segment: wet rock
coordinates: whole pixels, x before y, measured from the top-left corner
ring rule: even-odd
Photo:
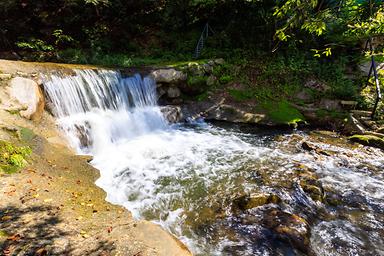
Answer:
[[[315,149],[314,147],[309,145],[307,142],[303,142],[301,146],[302,146],[303,149],[307,151],[311,151]]]
[[[361,124],[359,120],[355,118],[353,114],[349,113],[346,125],[344,126],[343,133],[348,134],[361,134],[365,133],[365,129],[363,125]]]
[[[263,213],[262,225],[267,228],[272,230],[276,234],[278,238],[289,243],[304,253],[308,253],[310,250],[309,242],[310,234],[310,228],[306,220],[297,215],[285,212],[279,209],[272,208]]]
[[[301,182],[300,180],[300,185],[305,193],[307,193],[314,201],[318,201],[322,202],[324,197],[324,193],[322,188],[321,185],[316,185],[308,184],[306,180],[302,180]]]
[[[334,191],[327,189],[326,188],[325,197],[325,203],[332,206],[336,207],[342,204],[343,202],[343,196],[338,193]]]
[[[10,82],[9,93],[13,101],[18,102],[21,108],[20,115],[28,119],[36,120],[40,120],[44,110],[44,97],[42,92],[36,82],[30,79],[19,77],[15,77]]]
[[[384,149],[384,139],[381,138],[377,136],[371,135],[354,135],[348,138],[351,140],[351,141],[359,143],[363,145],[380,148],[380,149]]]
[[[181,93],[179,88],[175,87],[169,87],[167,91],[167,97],[170,98],[176,98],[180,97]]]
[[[164,88],[164,86],[161,87],[157,89],[157,94],[158,98],[160,98],[166,94],[167,92],[167,88]]]
[[[152,71],[150,74],[150,75],[156,82],[157,83],[164,83],[175,84],[186,80],[187,78],[186,74],[184,72],[173,69],[157,69],[159,70]]]
[[[235,209],[233,210],[239,209],[243,211],[246,210],[261,206],[267,204],[276,204],[280,202],[281,200],[277,195],[269,193],[257,193],[259,194],[255,194],[245,195],[235,199],[233,203],[233,205]]]
[[[10,80],[12,77],[12,75],[10,74],[0,74],[0,81],[3,80]]]
[[[315,172],[304,165],[299,165],[298,167],[297,165],[295,172],[299,180],[299,184],[302,189],[312,200],[317,201],[323,202],[325,195],[324,190],[322,186],[322,184],[319,180],[319,178]]]
[[[180,107],[178,106],[161,106],[160,109],[164,116],[167,121],[171,123],[175,123],[179,122],[183,119],[183,115]]]
[[[230,105],[223,104],[219,106],[210,110],[207,114],[206,120],[212,120],[227,121],[237,123],[252,123],[269,124],[264,114],[255,114],[243,111],[235,107]]]
[[[89,131],[91,128],[89,123],[84,124],[86,125],[75,125],[74,127],[76,130],[76,136],[79,140],[80,146],[85,148],[93,144],[93,142],[91,136],[89,135]]]

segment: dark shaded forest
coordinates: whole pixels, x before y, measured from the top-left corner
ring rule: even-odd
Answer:
[[[384,6],[382,0],[289,0],[285,1],[253,0],[163,0],[159,1],[149,0],[134,1],[114,0],[2,0],[0,4],[0,47],[1,57],[14,59],[89,64],[117,67],[145,66],[190,61],[201,59],[220,58],[227,60],[228,65],[219,72],[226,82],[239,81],[243,83],[245,75],[248,83],[260,86],[272,84],[278,87],[278,95],[290,94],[310,78],[321,80],[331,87],[329,97],[350,100],[357,100],[362,108],[372,108],[374,103],[373,95],[368,101],[361,98],[361,90],[367,78],[357,72],[358,66],[371,60],[372,55],[380,63],[384,58],[383,44],[384,24]],[[235,97],[242,99],[262,96],[275,98],[274,93],[265,93],[257,88],[257,92],[247,92],[235,93]],[[231,65],[238,67],[243,71],[238,73]],[[250,81],[250,73],[259,78]],[[373,48],[365,47],[368,41],[372,43]]]

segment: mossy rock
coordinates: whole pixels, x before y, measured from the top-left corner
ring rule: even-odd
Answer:
[[[379,148],[384,150],[384,139],[378,137],[373,135],[354,135],[348,138],[351,140],[351,141],[359,143],[363,145]]]
[[[282,102],[272,102],[264,103],[264,108],[266,109],[268,117],[271,121],[277,124],[286,124],[296,126],[298,122],[302,122],[306,121],[302,113],[291,105],[289,102],[285,101],[280,101]]]
[[[189,76],[187,80],[186,84],[181,84],[179,87],[181,91],[185,94],[189,96],[196,96],[203,93],[208,90],[207,81],[207,77],[203,76]]]
[[[281,200],[278,196],[274,194],[264,193],[259,193],[261,194],[257,194],[245,195],[240,197],[234,200],[234,206],[239,209],[244,211],[245,210],[251,209],[257,207],[267,204],[278,204]]]

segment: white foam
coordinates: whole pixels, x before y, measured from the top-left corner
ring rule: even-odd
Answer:
[[[272,147],[257,146],[253,138],[203,124],[190,128],[168,125],[156,104],[156,91],[154,81],[138,76],[123,79],[118,72],[110,71],[76,71],[74,76],[53,76],[47,79],[44,84],[46,93],[53,104],[58,123],[73,147],[80,153],[93,155],[92,165],[99,169],[101,174],[96,184],[107,191],[107,201],[124,206],[130,210],[136,218],[145,218],[157,222],[184,241],[196,253],[219,255],[225,246],[238,245],[246,241],[234,242],[224,238],[215,245],[207,245],[206,239],[196,234],[185,222],[188,215],[203,207],[210,207],[212,202],[236,194],[240,187],[243,192],[258,186],[242,178],[251,170],[243,167],[273,162],[274,173],[270,174],[279,178],[292,169],[295,162],[303,163],[317,171],[322,178],[323,183],[335,187],[338,191],[356,190],[376,200],[382,199],[384,195],[384,181],[378,176],[372,176],[371,173],[359,170],[359,164],[369,160],[371,165],[384,166],[384,157],[373,160],[362,159],[350,160],[348,167],[340,167],[340,163],[346,160],[341,156],[324,157],[322,161],[307,153],[292,153]],[[280,195],[285,201],[294,200],[287,191],[282,191]],[[342,153],[354,154],[357,152],[344,152],[342,148],[331,148]],[[270,252],[260,251],[260,255],[266,255]],[[324,229],[319,225],[319,232]]]

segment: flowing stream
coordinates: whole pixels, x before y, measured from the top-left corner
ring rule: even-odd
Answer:
[[[160,224],[180,239],[197,255],[384,255],[384,153],[379,150],[353,146],[332,135],[300,132],[269,131],[200,123],[169,125],[157,105],[156,84],[150,79],[137,76],[123,78],[118,72],[103,70],[75,70],[73,75],[51,75],[45,78],[44,88],[59,126],[72,146],[80,154],[89,154],[93,156],[91,164],[100,170],[101,176],[95,183],[107,192],[107,201],[127,207],[138,218],[144,218]],[[302,142],[312,142],[316,150],[302,150]]]

